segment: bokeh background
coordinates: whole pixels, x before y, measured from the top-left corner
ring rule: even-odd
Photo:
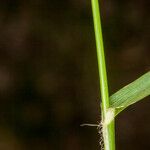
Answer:
[[[100,121],[100,107],[99,82],[97,64],[97,60],[95,46],[95,42],[90,0],[1,0],[0,3],[0,150],[96,150],[100,149],[99,142],[99,136],[95,127],[79,127],[83,123],[96,123]],[[128,1],[120,0],[108,0],[100,2],[102,15],[103,32],[106,54],[110,95],[122,87],[139,77],[150,69],[150,46],[149,37],[150,33],[149,4],[149,0],[132,0]],[[150,98],[148,97],[143,101],[131,107],[119,116],[116,121],[116,145],[118,150],[146,150],[150,149]]]

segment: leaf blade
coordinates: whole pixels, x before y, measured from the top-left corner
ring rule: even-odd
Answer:
[[[120,112],[129,106],[139,101],[145,97],[149,95],[150,95],[150,71],[146,73],[136,80],[124,87],[115,93],[111,96],[110,97],[110,107],[114,108],[116,109],[116,113],[115,115],[119,114]]]

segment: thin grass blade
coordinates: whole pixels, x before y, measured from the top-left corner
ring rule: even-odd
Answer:
[[[139,101],[145,97],[150,95],[150,71],[148,72],[133,82],[124,87],[111,96],[110,97],[110,106],[111,108],[115,108],[116,112],[115,111],[115,115],[119,114],[120,112],[129,106]]]

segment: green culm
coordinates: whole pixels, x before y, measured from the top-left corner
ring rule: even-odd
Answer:
[[[102,134],[104,142],[104,150],[115,150],[115,129],[114,127],[115,117],[121,112],[129,106],[139,101],[145,97],[150,95],[150,72],[148,72],[135,81],[124,87],[111,96],[109,98],[109,93],[108,88],[106,68],[105,59],[104,49],[102,31],[100,15],[99,4],[98,0],[91,0],[93,16],[94,23],[95,35],[97,51],[98,68],[99,72],[100,84],[100,90],[102,101],[101,106],[100,104],[101,111],[102,117],[101,115],[102,121],[101,120],[102,128]]]

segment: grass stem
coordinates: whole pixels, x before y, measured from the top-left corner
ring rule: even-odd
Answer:
[[[106,67],[105,60],[104,49],[103,42],[102,31],[101,24],[100,13],[98,0],[91,0],[92,4],[93,17],[94,23],[95,35],[96,41],[97,53],[98,65],[100,81],[101,96],[102,100],[102,105],[101,114],[103,114],[102,118],[103,118],[104,121],[106,118],[107,111],[109,107],[109,95],[107,81]],[[108,125],[103,125],[103,131],[104,145],[104,149],[107,150],[115,150],[115,141],[114,124],[114,120]]]

